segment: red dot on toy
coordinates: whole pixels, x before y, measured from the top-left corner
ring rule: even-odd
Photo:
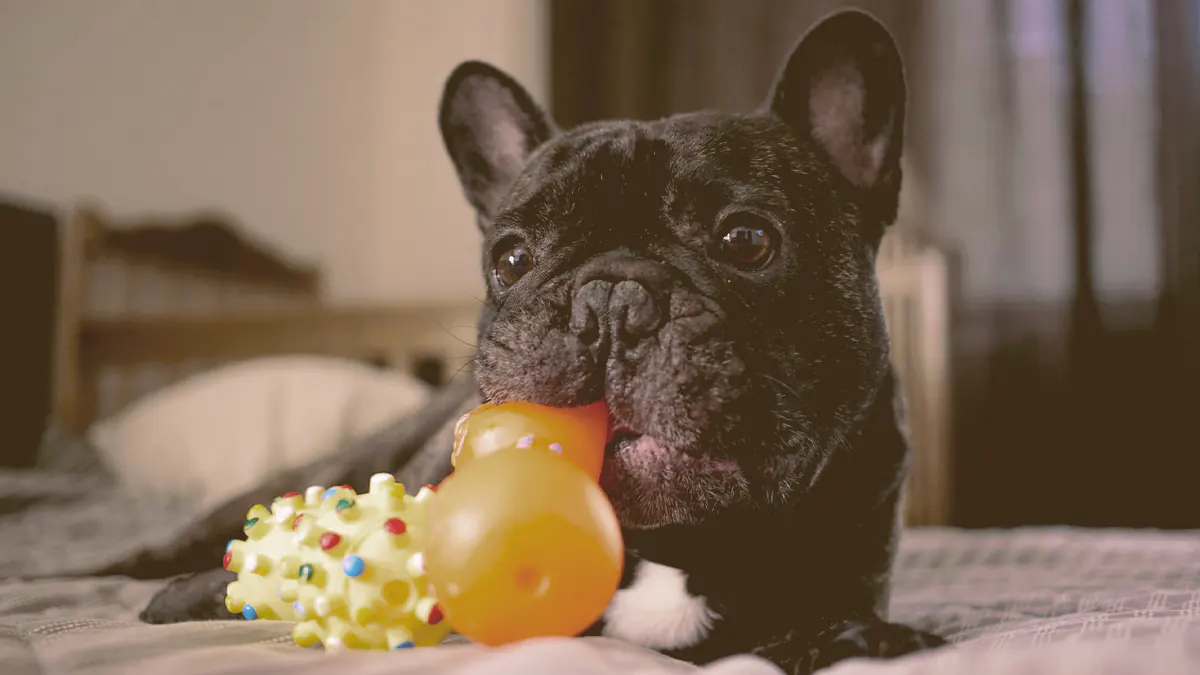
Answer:
[[[300,496],[299,492],[296,492],[292,491],[294,492],[289,492],[282,495],[282,498],[286,499]]]
[[[405,522],[398,518],[390,518],[385,523],[385,528],[388,533],[394,535],[401,535],[405,534],[407,530],[407,526]]]
[[[437,490],[437,486],[430,484],[426,484],[422,487],[429,489],[431,491],[436,492]]]
[[[303,514],[298,514],[293,520],[290,527],[294,530],[298,528],[303,518]]]
[[[445,616],[439,605],[434,605],[430,611],[428,619],[428,623],[431,625],[436,625],[442,622]]]
[[[228,570],[232,560],[232,551],[228,551],[224,554],[222,563],[224,569]]]
[[[330,550],[336,547],[341,541],[341,536],[332,532],[325,532],[320,538],[319,543],[322,550]]]

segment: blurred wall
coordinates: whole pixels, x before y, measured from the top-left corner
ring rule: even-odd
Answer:
[[[939,47],[928,51],[927,76],[938,84],[927,104],[933,123],[922,140],[932,151],[931,201],[936,207],[934,226],[971,258],[964,269],[962,292],[966,301],[985,303],[1067,302],[1074,293],[1074,255],[1071,169],[1066,35],[1061,0],[1019,0],[997,3],[927,0],[926,41]],[[1138,0],[1092,0],[1085,27],[1089,34],[1087,97],[1090,121],[1094,280],[1098,291],[1110,304],[1151,303],[1161,282],[1158,216],[1154,184],[1156,151],[1153,12],[1151,4]],[[1142,319],[1116,315],[1109,320]]]
[[[405,301],[467,299],[481,288],[475,228],[437,134],[435,109],[444,78],[459,60],[482,57],[510,71],[544,101],[547,88],[543,0],[354,1],[288,0],[177,2],[145,0],[0,0],[0,191],[62,206],[80,197],[95,197],[119,216],[213,208],[225,211],[272,245],[322,264],[331,296],[341,300]]]

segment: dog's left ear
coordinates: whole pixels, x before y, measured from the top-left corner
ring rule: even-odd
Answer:
[[[439,125],[444,144],[457,172],[466,196],[476,211],[482,230],[496,216],[502,202],[533,151],[558,132],[551,119],[524,88],[509,75],[495,67],[479,61],[468,61],[459,65],[446,80],[440,105]]]
[[[771,113],[790,125],[800,138],[809,139],[822,151],[848,182],[864,192],[876,220],[885,225],[895,221],[901,180],[900,156],[902,151],[906,98],[906,88],[902,59],[889,31],[877,20],[863,11],[851,10],[834,13],[817,24],[798,42],[777,78],[766,105]]]

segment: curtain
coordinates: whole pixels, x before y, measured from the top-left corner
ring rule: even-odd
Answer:
[[[1165,331],[1177,336],[1190,371],[1200,368],[1200,189],[1200,128],[1200,20],[1200,1],[1160,0],[1155,4],[1156,52],[1159,115],[1157,193],[1160,221],[1163,227],[1162,260],[1163,293],[1159,320]]]
[[[1200,251],[1196,237],[1200,180],[1198,133],[1197,2],[1191,0],[884,0],[856,2],[776,0],[551,0],[553,111],[564,126],[609,117],[653,118],[697,108],[747,110],[760,103],[784,55],[806,27],[839,6],[869,9],[891,28],[905,58],[910,88],[904,201],[919,200],[918,225],[952,253],[957,263],[953,328],[956,523],[983,526],[1053,523],[1200,527],[1200,493],[1187,485],[1200,436],[1185,423],[1184,401],[1193,401],[1200,340]]]

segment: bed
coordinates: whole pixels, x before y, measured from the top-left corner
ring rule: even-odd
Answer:
[[[330,304],[322,298],[319,270],[283,257],[220,218],[191,216],[136,223],[112,224],[95,208],[77,208],[63,219],[54,419],[33,468],[0,472],[0,674],[171,672],[177,675],[221,673],[618,673],[686,673],[691,667],[603,639],[537,641],[500,651],[459,644],[405,654],[324,654],[291,645],[287,623],[204,622],[167,626],[142,625],[136,616],[164,581],[80,576],[81,572],[168,538],[203,515],[191,501],[126,490],[83,436],[92,423],[189,376],[240,359],[287,353],[329,354],[411,371],[432,361],[453,365],[470,356],[469,345],[446,327],[470,326],[476,306],[349,307]],[[889,663],[847,662],[829,672],[869,673],[1156,673],[1200,673],[1200,536],[1190,533],[1035,529],[1004,531],[966,531],[950,528],[950,464],[946,316],[949,265],[935,247],[895,237],[880,257],[880,272],[898,368],[905,377],[917,453],[904,514],[909,527],[900,545],[892,617],[938,632],[954,641],[955,648]],[[706,668],[712,673],[773,673],[767,663],[743,656]]]

